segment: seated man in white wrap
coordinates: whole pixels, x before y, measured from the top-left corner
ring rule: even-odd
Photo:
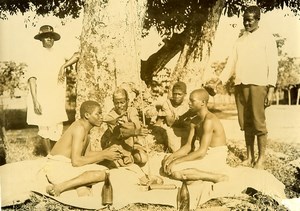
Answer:
[[[95,126],[100,126],[102,123],[102,113],[100,105],[94,101],[84,101],[80,108],[80,114],[81,118],[73,123],[71,125],[65,132],[59,140],[54,146],[50,152],[45,170],[48,179],[51,184],[46,189],[48,194],[56,196],[60,195],[60,193],[70,189],[76,188],[77,192],[79,196],[89,195],[90,191],[88,186],[100,181],[104,181],[106,167],[96,164],[104,160],[115,160],[120,159],[122,155],[117,146],[113,146],[101,151],[91,151],[91,144],[88,135],[91,129]]]
[[[187,143],[174,153],[164,158],[162,162],[162,169],[164,173],[168,174],[171,178],[179,180],[201,180],[214,182],[214,183],[226,180],[228,177],[220,172],[226,164],[227,150],[225,133],[222,125],[219,119],[212,113],[208,110],[207,105],[209,99],[209,95],[205,89],[196,89],[190,95],[190,109],[196,112],[196,116],[192,120],[190,128],[190,131]],[[195,147],[198,141],[200,146]]]

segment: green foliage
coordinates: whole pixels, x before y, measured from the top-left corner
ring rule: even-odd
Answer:
[[[0,95],[3,95],[4,92],[9,92],[10,96],[13,97],[15,92],[16,87],[17,88],[21,90],[25,90],[26,88],[26,83],[21,79],[24,79],[24,75],[26,70],[27,65],[23,63],[18,64],[10,61],[11,62],[0,62]]]

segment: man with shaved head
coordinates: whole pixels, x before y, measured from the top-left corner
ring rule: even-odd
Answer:
[[[129,106],[129,102],[128,93],[124,88],[117,88],[113,94],[113,99],[114,107],[108,114],[104,116],[104,120],[107,124],[108,128],[101,140],[103,149],[109,147],[113,145],[117,145],[121,147],[123,156],[122,158],[113,163],[105,164],[111,167],[115,167],[126,166],[135,163],[141,166],[145,165],[148,160],[145,147],[143,147],[143,136],[149,131],[142,127],[137,109]]]
[[[205,89],[196,89],[190,95],[190,104],[189,102],[190,109],[194,111],[196,115],[191,122],[189,135],[187,143],[177,151],[165,158],[162,163],[163,172],[175,179],[198,180],[202,180],[214,182],[218,182],[226,180],[227,176],[220,173],[226,164],[227,153],[226,138],[223,126],[218,118],[208,110],[207,104],[209,99],[209,95]],[[199,147],[197,148],[195,143],[199,142]]]

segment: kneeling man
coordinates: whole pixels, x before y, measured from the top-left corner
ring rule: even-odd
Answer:
[[[174,153],[163,159],[162,166],[163,171],[172,178],[180,180],[201,180],[210,181],[215,183],[227,180],[227,176],[220,173],[226,164],[227,153],[226,138],[223,126],[218,118],[208,110],[207,104],[209,99],[209,95],[205,89],[196,89],[190,95],[190,103],[189,103],[191,110],[195,111],[196,115],[192,120],[188,139],[187,143]],[[198,148],[196,146],[198,142]]]

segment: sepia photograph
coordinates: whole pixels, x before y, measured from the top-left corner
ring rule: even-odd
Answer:
[[[23,210],[44,211],[60,210],[65,211],[109,210],[122,211],[184,211],[277,210],[299,211],[300,203],[300,6],[299,0],[196,0],[192,1],[172,0],[56,0],[22,1],[1,0],[0,8],[0,210],[7,211]]]

